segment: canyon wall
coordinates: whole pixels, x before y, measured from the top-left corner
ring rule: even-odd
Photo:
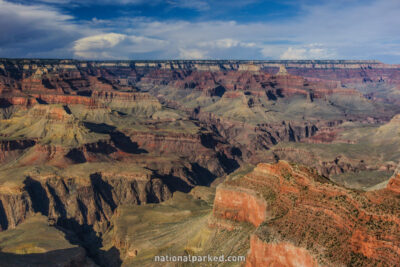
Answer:
[[[59,177],[52,175],[25,178],[23,187],[13,186],[5,184],[1,186],[0,199],[2,221],[1,225],[3,230],[14,228],[35,212],[39,212],[46,216],[56,224],[74,229],[80,225],[92,225],[96,231],[100,232],[106,229],[116,207],[123,204],[129,204],[134,205],[164,201],[172,195],[167,186],[158,178],[152,177],[150,173],[146,175],[144,171],[137,173],[125,173],[95,172],[86,177]]]

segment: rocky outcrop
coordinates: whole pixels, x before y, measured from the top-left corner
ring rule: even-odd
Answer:
[[[0,141],[0,163],[4,163],[13,160],[23,153],[24,150],[31,147],[35,145],[36,142],[33,140],[2,140],[4,141]]]
[[[251,240],[251,245],[247,259],[247,266],[257,266],[268,264],[281,264],[285,266],[298,266],[301,262],[305,266],[330,266],[353,265],[372,266],[381,265],[388,266],[395,265],[400,253],[400,237],[398,233],[400,226],[400,219],[398,215],[398,200],[395,182],[397,178],[393,178],[386,189],[364,193],[348,190],[335,185],[321,177],[313,170],[302,166],[294,165],[281,161],[276,164],[260,164],[250,173],[240,178],[225,182],[223,187],[226,192],[216,194],[216,205],[213,213],[221,219],[239,221],[246,221],[258,226]],[[253,198],[255,193],[262,197],[267,204],[266,209],[259,213],[263,218],[266,213],[265,221],[255,223],[251,214],[246,205],[240,205],[236,203],[248,203],[248,199]],[[247,216],[231,216],[233,208],[235,214],[247,214]]]
[[[397,174],[391,178],[388,183],[386,189],[396,194],[400,194],[400,175],[398,174]]]
[[[44,94],[36,94],[38,95],[33,95],[38,101],[39,103],[50,104],[79,104],[84,105],[90,107],[95,107],[99,105],[100,104],[96,103],[95,99],[83,96],[70,95]]]
[[[221,184],[217,189],[213,207],[213,216],[217,218],[223,218],[236,221],[243,222],[249,222],[256,226],[258,226],[266,219],[267,215],[267,209],[268,207],[266,201],[262,197],[258,196],[256,192],[251,190],[230,188],[225,188]]]
[[[297,247],[289,243],[284,243],[272,244],[261,241],[258,236],[252,235],[250,239],[250,244],[251,248],[248,255],[246,261],[246,267],[271,266],[276,266],[295,267],[299,266],[308,267],[315,267],[319,266],[317,261],[306,249]]]
[[[5,230],[14,228],[21,223],[28,217],[33,214],[32,202],[30,198],[28,193],[20,188],[12,185],[0,185],[0,230]]]
[[[13,105],[16,105],[24,107],[29,107],[37,103],[37,100],[32,98],[29,98],[21,96],[1,96],[0,94],[0,108],[7,108]]]
[[[136,104],[146,105],[144,104],[155,106],[155,110],[160,108],[160,104],[158,103],[157,99],[146,93],[136,93],[132,92],[130,93],[106,91],[96,91],[90,94],[93,96],[66,95],[62,94],[33,94],[22,96],[8,96],[0,97],[0,106],[5,107],[12,105],[17,105],[26,107],[30,107],[36,104],[56,104],[73,105],[80,104],[88,107],[89,108],[100,108],[110,106],[116,107],[120,106],[122,108]]]

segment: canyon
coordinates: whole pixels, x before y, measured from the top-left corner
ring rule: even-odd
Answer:
[[[300,165],[292,164],[280,160],[277,164],[258,164],[254,170],[244,176],[217,187],[216,198],[219,204],[214,206],[213,215],[224,219],[238,221],[246,221],[257,227],[250,241],[250,249],[247,259],[246,266],[264,266],[270,264],[280,264],[284,266],[337,266],[396,266],[399,252],[399,238],[398,234],[399,220],[396,202],[398,176],[393,177],[386,188],[368,192],[360,192],[348,190],[337,186],[325,178],[318,175],[315,170]],[[258,205],[264,214],[252,205],[245,205],[255,197],[263,204],[262,208]],[[241,211],[247,214],[247,218],[240,218]],[[231,195],[238,196],[239,201],[232,200]],[[232,202],[242,205],[230,206]],[[246,189],[248,193],[240,194]],[[263,215],[256,220],[252,218]]]
[[[320,60],[316,61],[237,61],[231,60],[209,61],[90,61],[68,60],[0,59],[0,260],[11,266],[25,265],[44,266],[43,258],[48,259],[48,267],[56,263],[62,266],[157,266],[152,257],[164,253],[175,255],[246,255],[246,262],[235,262],[237,266],[395,266],[400,250],[398,197],[399,187],[398,165],[400,157],[400,97],[400,66],[373,61]]]

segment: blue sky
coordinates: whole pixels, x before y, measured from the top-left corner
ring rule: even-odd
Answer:
[[[273,0],[269,1],[253,0],[232,1],[188,0],[89,0],[85,1],[73,0],[0,0],[0,57],[76,58],[81,59],[326,59],[376,59],[389,63],[400,63],[400,1],[396,0]]]

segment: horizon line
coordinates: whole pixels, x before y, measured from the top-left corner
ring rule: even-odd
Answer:
[[[63,58],[26,58],[28,57],[14,58],[0,57],[0,61],[22,61],[26,60],[39,61],[60,61],[83,62],[217,62],[221,61],[232,62],[250,62],[261,63],[265,62],[269,63],[278,62],[302,62],[335,63],[364,63],[375,64],[398,65],[395,63],[385,63],[379,60],[373,59],[283,59],[220,59],[85,59]]]

